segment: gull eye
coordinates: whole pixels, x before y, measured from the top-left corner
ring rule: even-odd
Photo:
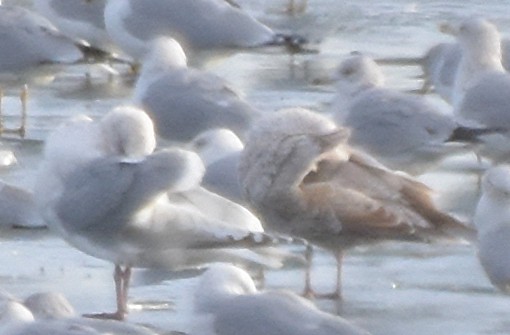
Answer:
[[[340,73],[345,76],[349,76],[353,74],[355,72],[354,69],[355,68],[349,67],[345,67],[340,70]]]
[[[194,146],[196,149],[200,149],[203,148],[206,144],[206,140],[202,139],[197,140],[194,144]]]

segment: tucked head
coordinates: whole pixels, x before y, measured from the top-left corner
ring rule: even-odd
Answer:
[[[43,292],[39,293],[33,294],[25,300],[24,304],[33,314],[38,319],[51,319],[71,317],[75,315],[75,310],[65,296],[59,293],[51,292]]]
[[[244,145],[237,135],[231,130],[224,128],[218,128],[205,131],[196,136],[190,143],[191,148],[198,153],[206,165],[208,165],[232,153],[241,151],[244,147]]]
[[[99,125],[102,131],[104,142],[104,150],[110,154],[127,156],[131,158],[139,158],[149,154],[156,148],[156,140],[153,122],[150,118],[143,110],[130,106],[121,106],[114,109],[107,114],[99,121]]]
[[[353,55],[343,61],[336,70],[334,77],[337,83],[338,89],[359,89],[363,87],[384,86],[384,76],[380,68],[372,58],[362,55]]]
[[[151,71],[164,71],[173,68],[187,67],[187,57],[181,45],[174,39],[169,37],[161,36],[154,39],[148,43],[147,50],[143,62],[144,72],[146,67],[151,69]]]
[[[257,292],[256,286],[248,273],[244,270],[233,265],[224,263],[218,263],[210,266],[202,275],[199,281],[197,289],[194,296],[196,308],[200,311],[206,312],[214,309],[216,304],[234,296],[246,294],[253,294]]]
[[[248,198],[257,201],[271,188],[290,188],[296,186],[314,167],[324,154],[335,149],[346,141],[350,132],[344,128],[339,128],[330,120],[324,116],[304,109],[295,108],[277,112],[256,122],[250,132],[241,159],[239,173],[241,182]]]

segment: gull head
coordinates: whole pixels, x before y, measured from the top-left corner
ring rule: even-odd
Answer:
[[[115,108],[104,116],[99,122],[99,126],[102,131],[104,142],[104,148],[106,152],[115,155],[125,156],[129,158],[140,158],[153,152],[156,146],[156,139],[153,122],[150,118],[143,110],[130,106],[120,106]]]
[[[30,295],[24,302],[24,304],[33,314],[36,319],[55,319],[71,317],[75,316],[75,310],[65,296],[60,293],[54,292],[43,292]]]
[[[190,143],[190,148],[198,153],[206,165],[208,165],[222,158],[234,153],[239,152],[244,149],[244,144],[234,132],[225,128],[218,128],[214,129],[210,129],[203,132],[196,136]]]
[[[8,325],[12,323],[25,322],[30,322],[35,320],[34,316],[30,310],[21,303],[14,300],[6,299],[0,302],[0,324],[3,325]],[[3,328],[0,325],[0,330]]]
[[[182,47],[179,42],[172,38],[163,36],[161,36],[152,40],[148,45],[146,53],[143,62],[143,71],[148,70],[155,74],[174,68],[183,68],[187,67],[187,57]]]
[[[249,274],[244,270],[233,265],[224,263],[217,263],[210,266],[201,276],[194,296],[196,309],[203,312],[213,311],[216,305],[231,297],[247,294],[253,294],[257,292],[255,284]]]
[[[470,18],[463,21],[460,25],[456,34],[458,40],[463,50],[463,54],[466,60],[472,63],[472,66],[477,65],[482,66],[490,70],[503,70],[501,63],[502,57],[501,44],[501,40],[499,32],[496,26],[487,20],[480,18]]]
[[[316,168],[316,163],[326,154],[333,151],[337,152],[342,144],[348,139],[349,131],[344,128],[339,128],[330,120],[326,117],[305,109],[294,108],[280,111],[259,120],[254,125],[249,133],[247,142],[240,161],[239,174],[243,190],[248,199],[255,202],[262,201],[266,193],[271,190],[285,191],[299,185],[305,176]]]
[[[346,93],[349,94],[355,93],[361,89],[384,85],[384,76],[380,68],[372,58],[362,55],[352,55],[341,63],[336,70],[334,75],[334,79],[336,82],[337,89]]]

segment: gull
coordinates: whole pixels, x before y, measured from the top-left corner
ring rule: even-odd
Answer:
[[[149,52],[144,59],[141,73],[136,85],[133,99],[135,104],[143,108],[153,119],[159,136],[167,140],[187,142],[201,132],[211,128],[228,128],[242,138],[252,120],[258,116],[259,112],[252,107],[223,79],[213,74],[188,67],[186,56],[181,46],[176,40],[166,37],[160,37],[150,43]]]
[[[229,248],[264,246],[274,240],[265,234],[259,220],[245,208],[201,188],[200,184],[204,171],[203,163],[197,154],[177,147],[154,151],[156,144],[152,121],[142,110],[128,106],[121,106],[113,110],[96,122],[84,117],[74,118],[55,130],[46,141],[43,161],[36,186],[38,204],[49,226],[71,245],[92,256],[115,263],[114,279],[116,288],[117,312],[91,315],[95,317],[123,319],[127,311],[127,298],[131,269],[135,267],[159,267],[176,268],[199,265],[218,259],[230,261],[259,261],[260,256],[250,250],[244,249],[237,253]]]
[[[482,194],[476,208],[474,220],[478,233],[478,253],[479,259],[488,277],[493,285],[506,292],[510,292],[510,247],[508,243],[510,236],[510,167],[506,165],[501,165],[489,169],[484,175],[482,182]]]
[[[0,26],[2,30],[0,41],[0,69],[1,79],[19,79],[22,83],[26,83],[28,79],[35,75],[44,74],[44,70],[48,69],[48,65],[75,63],[83,58],[80,48],[75,41],[62,34],[50,21],[37,13],[22,7],[14,6],[0,5]]]
[[[470,18],[463,21],[460,25],[456,34],[457,39],[462,51],[462,55],[455,78],[453,96],[453,105],[457,109],[467,91],[480,80],[481,76],[506,73],[502,63],[502,55],[501,40],[499,32],[496,26],[487,20],[480,18]]]
[[[28,91],[27,84],[47,82],[52,79],[57,71],[67,65],[86,62],[90,55],[98,56],[89,46],[68,37],[61,32],[47,19],[38,13],[19,6],[0,5],[0,29],[2,33],[0,37],[0,83],[10,86],[22,84],[23,88],[20,94],[22,123],[19,129],[12,130],[23,137],[25,133],[26,106],[28,97]],[[0,87],[0,104],[4,88]],[[0,129],[4,132],[8,131],[0,125]]]
[[[20,84],[24,87],[20,94],[22,123],[19,129],[13,129],[23,137],[25,133],[26,104],[28,95],[26,84],[40,81],[54,74],[58,65],[74,63],[82,59],[83,55],[76,43],[62,34],[45,18],[30,10],[17,6],[0,5],[0,29],[2,33],[0,37],[0,82],[4,85]],[[3,96],[3,88],[0,88],[0,103]]]
[[[465,120],[484,127],[502,129],[500,133],[484,139],[484,143],[479,153],[489,158],[495,163],[505,160],[510,150],[508,144],[508,132],[510,128],[510,118],[506,108],[510,103],[510,75],[505,72],[501,59],[501,42],[498,30],[493,24],[486,20],[478,18],[472,18],[464,21],[460,26],[457,33],[457,38],[462,49],[462,56],[456,76],[454,87],[454,97],[453,102],[455,115]]]
[[[276,33],[241,9],[232,6],[224,0],[193,0],[189,1],[173,0],[149,0],[141,2],[136,0],[108,0],[105,9],[105,22],[107,31],[116,43],[128,54],[134,59],[140,61],[144,56],[146,42],[163,35],[174,37],[184,45],[186,50],[197,51],[232,48],[249,48],[273,45],[288,45],[296,47],[303,42],[299,38]]]
[[[457,43],[453,43],[443,42],[435,45],[427,51],[421,62],[425,78],[423,88],[424,91],[428,91],[431,89],[447,102],[452,103],[453,89],[456,73],[462,54],[461,46]]]
[[[223,128],[208,129],[196,136],[189,144],[190,149],[198,153],[207,168],[202,181],[203,186],[212,191],[237,203],[244,203],[244,201],[239,183],[238,174],[238,166],[241,153],[244,148],[244,144],[231,130]]]
[[[258,121],[251,130],[240,160],[239,176],[245,198],[261,216],[268,230],[304,239],[333,252],[337,260],[337,285],[334,293],[326,297],[341,298],[341,263],[343,250],[358,244],[390,239],[399,240],[426,240],[445,235],[453,235],[462,238],[473,238],[472,230],[435,206],[430,188],[408,175],[387,169],[373,158],[346,145],[350,132],[345,128],[337,126],[325,116],[304,109],[294,108],[274,113]],[[313,295],[307,275],[305,294]]]
[[[421,174],[437,164],[449,155],[470,149],[467,144],[479,141],[477,137],[490,131],[485,129],[473,129],[459,125],[452,115],[440,109],[422,96],[400,92],[384,87],[384,77],[380,68],[374,60],[365,55],[354,55],[344,60],[336,70],[337,88],[336,96],[330,108],[330,113],[336,123],[350,129],[349,144],[359,148],[375,157],[390,169],[403,170],[412,174]]]
[[[46,224],[40,214],[34,199],[34,194],[30,190],[0,181],[0,227],[17,228],[38,228],[45,227]]]
[[[213,264],[202,275],[194,295],[195,317],[192,335],[205,334],[223,335],[240,334],[253,335],[257,334],[280,335],[318,334],[353,335],[368,335],[368,332],[338,316],[331,315],[320,310],[308,300],[286,290],[274,290],[258,291],[251,277],[244,269],[228,264]]]
[[[420,61],[424,74],[425,80],[423,90],[427,91],[431,89],[447,102],[451,104],[453,97],[453,89],[457,72],[462,56],[462,48],[459,42],[442,42],[431,47]],[[510,39],[501,39],[502,64],[506,71],[510,67]],[[457,29],[449,24],[442,24],[440,28],[443,32],[456,35],[458,34]]]
[[[74,309],[67,299],[62,294],[53,292],[34,293],[23,302],[13,298],[6,299],[0,303],[0,331],[2,335],[44,335],[48,334],[59,335],[123,335],[127,334],[136,335],[157,335],[156,333],[144,327],[133,325],[111,320],[96,320],[78,317],[74,314]]]
[[[94,47],[103,50],[118,53],[118,49],[107,33],[104,21],[104,9],[106,5],[106,0],[95,0],[91,1],[75,0],[34,0],[33,5],[34,9],[46,17],[57,26],[59,30],[68,36],[76,40],[82,40]]]

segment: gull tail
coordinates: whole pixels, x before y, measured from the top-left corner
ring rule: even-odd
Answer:
[[[196,249],[224,248],[248,248],[266,246],[273,246],[282,243],[282,241],[287,241],[282,238],[263,232],[250,232],[245,235],[241,237],[229,235],[214,241],[202,241],[191,245],[190,247]]]
[[[457,126],[459,127],[455,128],[446,142],[461,142],[476,143],[480,143],[481,141],[480,137],[483,137],[484,135],[488,135],[507,132],[508,130],[501,128],[474,128],[462,126]]]
[[[267,46],[283,46],[292,53],[312,53],[317,51],[308,48],[305,46],[309,43],[308,39],[300,35],[294,34],[290,34],[278,33],[274,36],[273,40],[267,43]]]
[[[91,46],[87,44],[80,43],[76,43],[76,45],[80,50],[83,54],[83,58],[76,63],[83,63],[108,62],[120,64],[126,64],[131,65],[133,62],[129,60],[122,58],[102,49]]]

